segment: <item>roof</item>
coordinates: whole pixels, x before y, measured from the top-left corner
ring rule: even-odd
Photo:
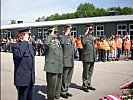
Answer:
[[[58,20],[52,21],[38,22],[29,23],[15,24],[5,25],[1,26],[1,29],[12,29],[24,27],[38,27],[45,26],[60,25],[75,24],[87,24],[92,23],[90,24],[95,23],[99,23],[112,22],[116,22],[133,21],[133,14],[131,15],[124,15],[110,16],[95,17],[85,18],[80,18],[72,19]]]

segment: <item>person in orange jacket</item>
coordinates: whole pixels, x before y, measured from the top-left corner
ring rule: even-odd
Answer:
[[[73,37],[72,40],[72,41],[75,49],[76,47],[77,43],[76,45],[77,38],[75,37]]]
[[[79,35],[76,43],[77,43],[77,46],[79,54],[79,61],[81,61],[81,58],[83,46],[81,40],[81,35]]]
[[[112,36],[110,43],[110,48],[112,61],[115,61],[116,59],[116,47],[115,36]]]
[[[128,61],[129,59],[130,45],[131,47],[129,37],[125,37],[127,38],[124,40],[124,45],[125,57],[125,61]]]
[[[102,61],[102,43],[101,38],[102,37],[98,38],[97,46],[98,54],[98,62],[101,61]]]
[[[131,60],[133,60],[133,36],[131,39]]]
[[[77,38],[75,37],[74,36],[72,40],[74,47],[74,59],[78,59],[78,56],[77,51],[78,53],[77,48]]]
[[[106,50],[105,52],[106,49],[106,46],[103,39],[103,36],[101,36],[97,43],[98,55],[99,55],[98,58],[98,62],[101,61],[103,61],[104,63],[105,59]]]
[[[102,61],[105,62],[106,60],[106,41],[107,43],[106,38],[104,35],[102,45],[103,45],[102,48],[103,46],[102,50],[103,48],[102,53]]]
[[[116,51],[117,53],[116,60],[119,61],[122,48],[122,39],[120,38],[120,34],[116,35]]]

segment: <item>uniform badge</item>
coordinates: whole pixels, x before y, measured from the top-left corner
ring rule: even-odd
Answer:
[[[55,42],[55,40],[52,40],[52,42]]]

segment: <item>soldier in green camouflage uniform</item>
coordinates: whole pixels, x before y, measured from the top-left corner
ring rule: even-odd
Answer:
[[[85,35],[82,40],[83,48],[82,55],[83,69],[82,77],[83,83],[83,89],[85,92],[89,92],[89,90],[87,89],[94,90],[96,89],[92,87],[91,84],[91,78],[93,73],[95,58],[95,57],[94,42],[92,32],[93,30],[92,25],[91,27],[90,25],[86,27],[86,30]]]
[[[63,65],[63,50],[61,46],[60,42],[57,38],[58,34],[58,32],[57,28],[53,27],[54,28],[50,28],[49,31],[50,34],[45,42],[45,67],[47,82],[47,96],[48,100],[59,100],[60,96],[62,81]]]
[[[65,26],[64,29],[64,35],[60,38],[62,39],[60,39],[63,50],[63,59],[64,63],[62,64],[64,64],[63,71],[62,86],[61,91],[61,96],[64,98],[68,98],[69,95],[70,97],[73,95],[68,92],[69,85],[70,85],[73,73],[74,63],[74,49],[71,36],[71,31],[72,27],[68,25],[69,26]]]

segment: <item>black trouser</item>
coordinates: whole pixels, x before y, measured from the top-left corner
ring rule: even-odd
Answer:
[[[42,45],[40,44],[37,45],[38,56],[41,56],[41,53]]]
[[[36,55],[36,51],[37,47],[36,49],[36,44],[32,44],[35,56]]]
[[[62,83],[61,92],[62,94],[66,94],[66,92],[68,92],[69,85],[70,85],[73,73],[73,67],[64,67],[63,70]]]
[[[98,61],[101,61],[102,59],[102,49],[98,49]]]
[[[131,60],[133,60],[133,49],[131,49]]]
[[[12,53],[12,48],[13,44],[9,44],[9,52]]]
[[[84,88],[91,86],[91,78],[93,73],[94,67],[94,62],[83,62],[83,71],[82,75],[83,85]]]
[[[110,61],[109,56],[110,50],[106,50],[107,54],[107,61]]]
[[[78,48],[79,56],[79,61],[81,61],[82,49],[80,48]]]
[[[98,49],[98,53],[99,57],[98,55],[98,61],[105,61],[106,54],[106,50],[102,49]]]
[[[102,49],[102,61],[105,61],[106,59],[106,50]]]
[[[122,52],[121,52],[123,56],[124,50],[124,43],[122,43]]]
[[[119,60],[120,59],[121,49],[122,48],[117,48],[117,57],[116,55],[117,58],[115,59]]]
[[[77,59],[78,57],[77,48],[74,48],[74,59]]]
[[[35,86],[31,83],[29,86],[16,86],[18,93],[18,100],[33,100],[33,86]]]

